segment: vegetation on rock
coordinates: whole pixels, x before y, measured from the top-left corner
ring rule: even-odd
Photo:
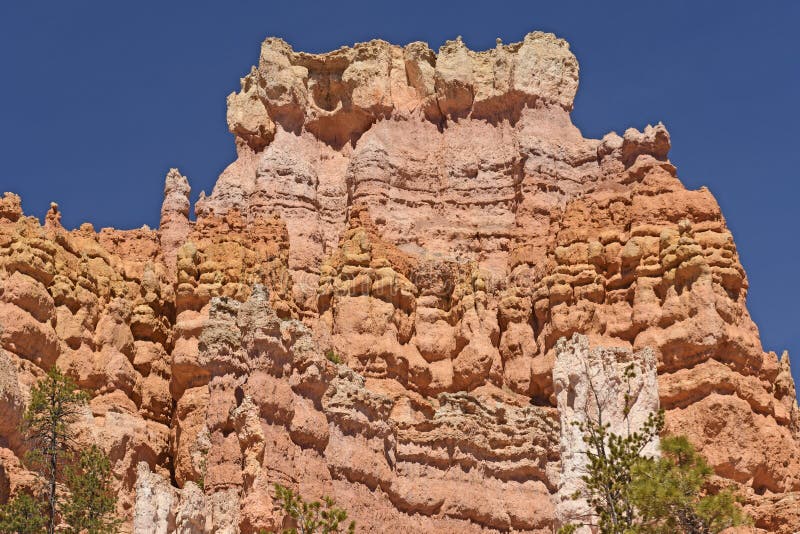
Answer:
[[[331,349],[328,349],[325,353],[326,358],[333,363],[337,365],[342,364],[343,362],[342,358],[335,351]]]
[[[68,527],[65,532],[69,534],[110,534],[116,532],[121,522],[114,514],[117,500],[111,485],[112,479],[111,466],[108,458],[100,448],[95,445],[80,452],[78,460],[65,468],[64,482],[69,491],[69,495],[62,505],[62,516]]]
[[[48,534],[53,534],[57,523],[58,502],[57,483],[65,462],[73,446],[75,436],[72,427],[80,412],[80,406],[86,402],[86,394],[78,389],[74,382],[60,371],[57,366],[52,366],[44,379],[39,381],[32,389],[30,402],[24,415],[22,429],[31,448],[27,458],[28,462],[44,479],[45,489]]]
[[[120,522],[114,515],[117,499],[111,488],[112,475],[110,463],[104,452],[95,445],[85,450],[77,450],[73,426],[88,398],[87,394],[79,389],[76,384],[57,367],[53,366],[31,390],[31,398],[23,417],[21,429],[30,448],[26,458],[29,467],[39,474],[42,488],[33,495],[20,492],[0,508],[0,534],[52,534],[58,529],[69,534],[109,534],[117,531]]]
[[[34,497],[27,493],[20,492],[5,505],[0,508],[0,533],[7,534],[40,534],[45,531],[47,525],[45,505],[43,501]]]
[[[345,529],[342,525],[347,520],[347,512],[335,506],[334,500],[329,497],[323,497],[323,503],[316,501],[305,501],[299,493],[276,483],[275,490],[283,510],[294,520],[295,527],[283,530],[283,534],[330,534],[342,532],[355,533],[355,522],[351,521]]]
[[[727,489],[715,494],[706,493],[703,488],[713,471],[704,459],[684,436],[669,436],[662,439],[660,447],[662,457],[658,459],[644,458],[635,463],[632,474],[631,493],[632,500],[641,515],[641,520],[647,531],[662,534],[678,532],[705,534],[719,532],[729,527],[745,524],[749,521],[737,504],[734,493]]]
[[[582,477],[586,488],[573,497],[585,497],[596,517],[596,526],[601,534],[669,534],[677,532],[688,534],[708,534],[720,532],[726,528],[747,523],[747,518],[738,505],[732,491],[724,490],[716,494],[708,493],[706,485],[713,471],[684,436],[666,436],[660,442],[661,458],[655,458],[642,454],[646,446],[659,436],[664,426],[664,411],[650,414],[640,430],[623,436],[609,431],[609,425],[602,422],[602,410],[597,422],[592,420],[578,424],[584,434],[588,461],[587,474]],[[569,534],[577,530],[578,525],[569,524],[560,529],[560,534]]]

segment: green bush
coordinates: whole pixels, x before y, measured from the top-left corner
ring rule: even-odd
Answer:
[[[46,531],[47,523],[46,510],[42,499],[37,499],[26,493],[19,493],[6,504],[0,508],[0,533],[5,534],[41,534]]]
[[[747,524],[747,519],[736,502],[736,498],[731,490],[724,490],[714,495],[703,492],[707,481],[713,472],[704,459],[684,436],[670,436],[662,439],[660,446],[662,457],[657,459],[646,458],[639,461],[634,468],[631,486],[632,499],[648,532],[668,534],[675,532],[698,533],[715,533],[732,526]]]
[[[62,516],[68,527],[63,531],[69,534],[111,534],[117,531],[121,521],[114,516],[117,499],[112,487],[112,474],[109,460],[102,450],[94,445],[87,450],[81,451],[77,462],[66,467],[65,472],[65,484],[70,493],[61,507]]]
[[[328,349],[325,353],[326,358],[333,363],[337,365],[342,364],[343,362],[342,358],[332,349]]]
[[[282,508],[294,521],[295,527],[283,530],[283,534],[330,534],[342,532],[355,533],[355,522],[351,520],[345,531],[341,525],[347,520],[347,512],[335,506],[335,502],[329,497],[323,497],[324,504],[317,501],[306,501],[296,492],[279,484],[275,484],[275,491]]]
[[[583,442],[587,444],[588,472],[582,477],[586,486],[584,491],[573,496],[585,498],[597,517],[597,527],[601,534],[671,534],[675,533],[696,534],[710,534],[719,532],[731,526],[747,524],[748,520],[737,503],[733,491],[725,490],[716,494],[706,493],[706,486],[712,471],[704,459],[683,436],[670,436],[662,438],[660,446],[661,458],[652,458],[644,455],[643,450],[663,431],[664,421],[663,411],[650,415],[640,431],[623,436],[609,431],[609,425],[591,421],[579,425],[584,434]],[[576,530],[576,524],[567,524],[559,530],[559,534],[570,534]]]

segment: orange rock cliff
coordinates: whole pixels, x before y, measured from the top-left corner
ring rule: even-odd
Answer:
[[[21,461],[27,447],[17,428],[33,383],[56,364],[92,395],[78,424],[80,442],[100,444],[111,457],[125,532],[249,533],[280,528],[282,519],[272,484],[290,485],[308,497],[333,496],[365,532],[550,532],[572,505],[562,498],[574,482],[575,444],[566,417],[581,417],[579,402],[563,392],[583,390],[569,370],[579,362],[636,361],[642,366],[640,409],[665,408],[668,432],[685,434],[710,461],[716,485],[736,484],[758,529],[786,534],[800,529],[800,419],[787,357],[764,352],[745,304],[748,285],[731,234],[709,190],[687,191],[667,157],[671,140],[663,124],[587,140],[569,120],[578,81],[578,63],[564,40],[536,31],[519,42],[476,53],[455,39],[435,52],[419,41],[402,47],[377,40],[323,54],[296,53],[282,39],[268,38],[239,92],[228,96],[228,122],[239,155],[195,206],[196,220],[190,220],[189,181],[173,168],[166,177],[160,228],[127,230],[61,227],[58,206],[53,203],[44,223],[22,214],[19,196],[6,192],[0,204],[0,502],[33,480]]]

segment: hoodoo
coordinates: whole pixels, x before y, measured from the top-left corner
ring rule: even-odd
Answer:
[[[552,532],[571,502],[563,496],[575,480],[577,442],[566,418],[584,418],[580,380],[570,366],[600,364],[610,385],[622,361],[639,366],[636,407],[666,410],[666,432],[686,435],[713,467],[715,487],[735,485],[757,529],[787,534],[800,530],[800,419],[787,356],[764,351],[746,307],[747,279],[719,207],[708,189],[686,190],[669,160],[670,137],[663,124],[587,140],[569,119],[578,85],[578,63],[565,41],[537,31],[520,41],[476,53],[457,38],[434,52],[424,42],[398,46],[377,40],[319,55],[297,52],[279,38],[264,41],[259,60],[227,101],[227,118],[238,156],[194,207],[196,220],[190,219],[190,181],[173,168],[167,175],[159,230],[63,229],[55,203],[44,224],[22,213],[19,196],[6,192],[0,204],[0,501],[33,483],[18,425],[35,381],[56,364],[92,397],[76,425],[79,443],[101,445],[111,461],[125,532],[274,532],[284,521],[273,484],[295,487],[310,498],[332,495],[364,532]]]

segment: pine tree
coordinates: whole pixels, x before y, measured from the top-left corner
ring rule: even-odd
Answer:
[[[737,504],[733,491],[725,490],[715,494],[706,494],[704,489],[713,471],[684,436],[668,436],[661,439],[660,449],[662,456],[658,458],[643,456],[643,450],[662,431],[664,423],[663,411],[650,415],[640,431],[623,436],[610,432],[609,425],[591,421],[579,425],[584,433],[588,463],[587,474],[583,476],[585,489],[574,497],[585,497],[598,519],[597,526],[601,534],[675,534],[714,534],[732,526],[747,524],[748,519]],[[576,530],[576,524],[567,524],[559,530],[559,534],[570,534]]]
[[[283,534],[331,534],[340,532],[340,526],[347,518],[347,512],[335,506],[335,502],[330,497],[323,497],[324,507],[317,501],[305,501],[300,495],[289,488],[276,484],[274,488],[284,510],[296,523],[296,528],[284,529]],[[355,532],[355,522],[351,520],[345,532],[351,534]]]
[[[719,532],[729,527],[745,524],[748,520],[737,505],[733,491],[724,490],[714,495],[704,494],[704,487],[713,471],[684,436],[668,436],[661,441],[662,458],[656,459],[644,459],[635,466],[631,488],[632,499],[640,513],[642,522],[649,532],[666,534],[676,532],[692,534],[709,534]]]
[[[64,481],[69,493],[62,506],[61,514],[68,527],[64,532],[68,534],[111,534],[117,532],[120,522],[114,515],[116,508],[117,498],[112,489],[112,475],[109,459],[99,447],[93,445],[88,449],[81,452],[77,461],[64,469]]]
[[[584,433],[584,442],[587,446],[588,473],[582,477],[586,487],[584,496],[598,517],[598,526],[602,534],[622,534],[634,531],[639,519],[637,506],[632,494],[631,487],[636,469],[644,459],[642,455],[644,449],[662,430],[664,422],[664,414],[660,411],[650,414],[640,431],[624,436],[609,432],[609,425],[591,421],[578,425]]]
[[[78,389],[74,382],[60,371],[57,366],[53,366],[44,378],[31,389],[31,401],[23,416],[22,429],[30,446],[27,462],[42,475],[46,484],[44,493],[46,497],[47,533],[54,534],[57,520],[57,483],[66,457],[73,445],[74,433],[71,427],[79,415],[81,407],[86,401],[87,395]]]
[[[643,452],[663,431],[665,420],[663,409],[650,414],[639,431],[631,432],[629,416],[632,408],[631,382],[635,375],[633,363],[625,369],[623,377],[627,382],[628,390],[624,397],[622,412],[628,424],[628,431],[623,436],[610,431],[610,425],[603,420],[605,406],[590,378],[589,383],[596,404],[597,419],[573,423],[582,431],[588,460],[587,473],[582,477],[585,487],[572,498],[584,497],[598,519],[596,526],[601,534],[713,534],[730,527],[747,523],[747,518],[738,506],[733,492],[726,490],[714,495],[704,493],[704,488],[713,471],[684,436],[664,436],[660,443],[661,458],[648,457]],[[577,524],[565,524],[559,530],[559,534],[573,534],[577,529]]]
[[[42,501],[24,492],[18,494],[6,504],[0,507],[0,534],[43,534],[46,530],[47,523],[45,510]]]

